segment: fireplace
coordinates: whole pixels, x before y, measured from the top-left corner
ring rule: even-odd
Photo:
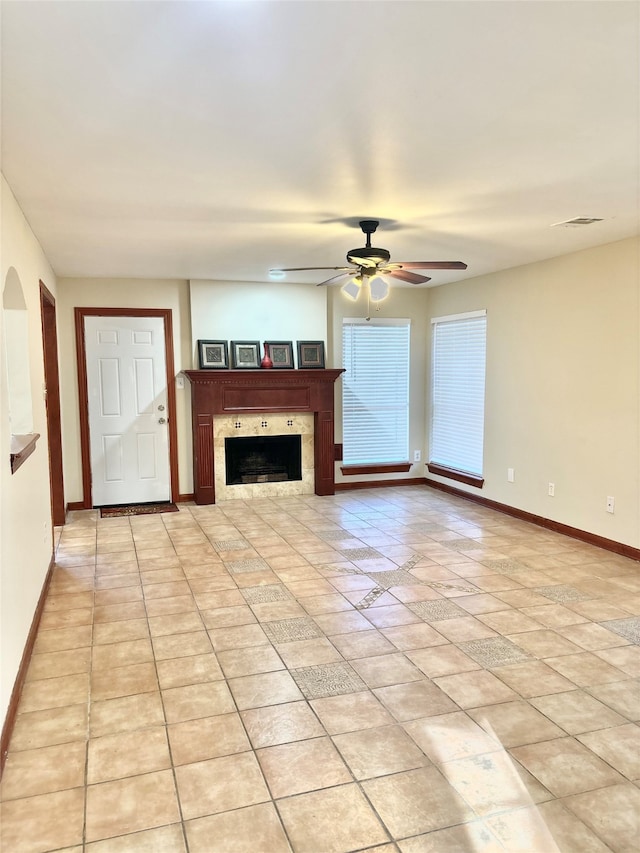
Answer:
[[[225,438],[225,461],[226,485],[231,486],[245,484],[296,481],[302,480],[301,434],[296,435],[279,435],[236,437]]]
[[[269,497],[282,497],[314,493],[315,483],[314,458],[314,415],[293,413],[271,414],[257,415],[219,415],[214,418],[213,443],[214,480],[216,500],[247,499]]]
[[[303,494],[331,495],[335,493],[334,403],[334,384],[343,369],[273,369],[269,370],[190,370],[185,372],[191,384],[192,411],[194,496],[197,504],[210,504],[222,499]],[[301,442],[301,479],[276,482],[244,483],[226,486],[225,438],[299,434]]]

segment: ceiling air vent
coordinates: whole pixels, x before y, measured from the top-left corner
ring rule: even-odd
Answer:
[[[554,224],[550,227],[579,227],[588,225],[604,220],[600,218],[584,217],[577,217],[572,219]]]

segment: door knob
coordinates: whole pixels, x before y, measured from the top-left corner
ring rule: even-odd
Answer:
[[[158,410],[160,411],[164,411],[165,409],[164,404],[163,406],[162,404],[158,406]]]
[[[164,417],[160,417],[158,421],[159,424],[163,424],[166,423],[166,419]]]

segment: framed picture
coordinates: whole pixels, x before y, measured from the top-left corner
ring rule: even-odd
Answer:
[[[297,341],[298,357],[298,368],[302,369],[317,368],[325,368],[325,362],[324,341]]]
[[[238,369],[255,369],[260,367],[260,345],[259,341],[231,341],[231,356],[233,368]]]
[[[198,340],[197,344],[200,369],[229,369],[228,354],[228,347],[226,341],[205,340]]]
[[[293,349],[293,345],[291,341],[266,341],[264,346],[268,349],[269,355],[273,363],[273,368],[294,368]]]

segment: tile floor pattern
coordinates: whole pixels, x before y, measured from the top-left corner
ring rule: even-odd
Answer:
[[[640,652],[640,567],[638,563],[422,487],[399,487],[320,496],[225,502],[212,507],[181,504],[179,513],[101,520],[95,511],[75,513],[57,534],[56,565],[20,706],[2,784],[2,850],[8,853],[285,853],[342,853],[366,850],[388,853],[531,851],[535,853],[629,853],[638,849],[639,786]]]

